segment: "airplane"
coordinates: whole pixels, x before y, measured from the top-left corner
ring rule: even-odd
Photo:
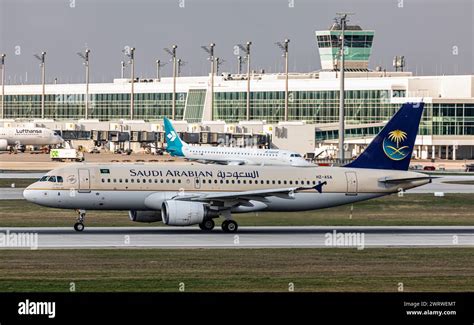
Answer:
[[[297,168],[289,166],[243,166],[186,163],[154,164],[80,164],[53,170],[25,189],[23,195],[26,200],[43,206],[66,209],[77,209],[78,219],[74,226],[76,231],[83,231],[86,210],[127,210],[131,220],[135,222],[161,222],[173,226],[185,226],[198,225],[203,231],[211,231],[215,225],[214,218],[223,217],[221,226],[224,232],[233,233],[239,228],[232,214],[262,211],[275,211],[284,212],[322,209],[371,199],[421,186],[431,182],[430,175],[408,171],[410,161],[423,109],[424,103],[408,103],[403,105],[359,157],[343,167],[321,167]]]
[[[13,128],[5,128],[1,127],[0,130],[0,151],[6,151],[9,147],[13,148],[17,147],[21,145],[35,145],[39,146],[60,144],[64,142],[60,135],[56,132],[46,128],[35,127],[31,128],[23,128],[19,127]]]
[[[291,151],[274,149],[257,149],[207,146],[192,146],[183,141],[175,130],[170,120],[164,117],[165,137],[167,146],[166,151],[170,153],[172,156],[181,157],[191,160],[221,164],[236,165],[241,165],[245,164],[252,165],[288,165],[298,167],[314,167],[315,165],[305,160],[300,154]]]

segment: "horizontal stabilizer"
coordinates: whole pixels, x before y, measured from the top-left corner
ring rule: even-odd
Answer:
[[[378,180],[380,182],[390,184],[404,183],[407,182],[423,180],[430,180],[430,183],[433,178],[438,178],[440,177],[435,177],[428,175],[424,176],[416,177],[408,177],[402,178],[404,177],[399,178],[385,177]]]

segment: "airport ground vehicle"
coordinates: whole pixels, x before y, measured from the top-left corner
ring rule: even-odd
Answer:
[[[63,149],[51,149],[50,152],[50,158],[54,161],[71,161],[80,162],[84,161],[84,153],[75,149],[67,149],[61,148]]]

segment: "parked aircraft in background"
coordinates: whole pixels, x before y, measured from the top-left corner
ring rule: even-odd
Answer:
[[[20,128],[16,127],[14,128],[0,128],[0,151],[8,150],[9,146],[11,148],[17,147],[21,145],[33,145],[37,146],[50,145],[60,144],[64,142],[64,141],[58,133],[49,129],[36,127],[32,128]]]
[[[173,127],[170,119],[164,118],[165,134],[167,146],[167,151],[173,156],[182,157],[191,160],[213,163],[233,165],[274,165],[304,167],[314,167],[315,165],[305,160],[300,154],[291,151],[275,149],[254,149],[246,148],[224,147],[202,146],[192,146],[183,141]]]

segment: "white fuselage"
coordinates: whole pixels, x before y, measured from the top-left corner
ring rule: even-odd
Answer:
[[[294,195],[270,195],[263,197],[250,198],[247,205],[235,205],[231,212],[274,211],[297,211],[319,209],[360,201],[393,193],[426,184],[430,180],[422,179],[390,184],[380,181],[386,177],[401,178],[414,178],[427,175],[404,171],[347,168],[341,167],[318,167],[304,168],[261,166],[230,166],[187,164],[156,165],[132,164],[85,164],[66,167],[51,171],[41,180],[29,186],[24,192],[24,196],[27,200],[44,206],[71,209],[114,210],[160,210],[164,201],[171,200],[188,195],[192,196],[219,193],[234,193],[278,189],[294,189]],[[314,189],[318,184],[321,191]],[[55,175],[55,179],[48,178]]]
[[[0,128],[0,141],[9,146],[22,145],[53,145],[62,143],[63,139],[55,132],[51,130],[44,128],[26,128],[17,127],[13,128]]]
[[[223,147],[197,146],[186,145],[182,149],[185,158],[196,160],[201,160],[233,165],[240,165],[244,164],[251,165],[272,165],[283,166],[308,167],[314,167],[315,165],[307,161],[300,155],[295,152],[285,150],[273,149],[255,149],[241,148]]]

